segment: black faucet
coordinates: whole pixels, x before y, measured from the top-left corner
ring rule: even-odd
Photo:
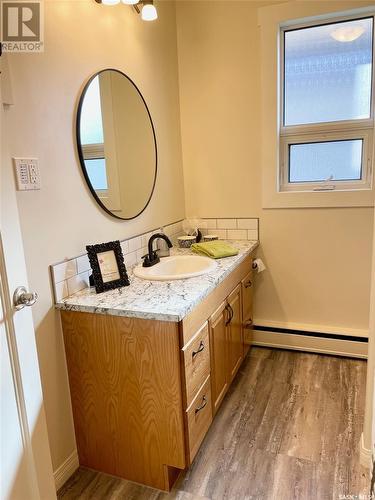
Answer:
[[[173,246],[170,240],[165,234],[161,233],[157,233],[153,235],[149,238],[148,245],[148,254],[144,256],[143,257],[143,267],[150,267],[160,262],[160,259],[156,251],[153,250],[153,241],[159,238],[163,239],[167,244],[170,249]]]

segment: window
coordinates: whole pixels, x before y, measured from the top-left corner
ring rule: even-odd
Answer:
[[[363,18],[341,20],[324,24],[281,28],[281,87],[280,148],[279,191],[295,191],[356,190],[371,189],[374,116],[372,111],[373,67],[373,30],[374,20],[372,16]]]
[[[106,195],[108,190],[108,185],[104,145],[103,123],[102,118],[101,101],[99,77],[97,75],[88,87],[83,101],[81,113],[81,122],[85,124],[81,129],[81,140],[84,159],[87,172],[93,189],[100,195]]]
[[[81,140],[82,144],[102,144],[104,143],[101,103],[99,77],[96,76],[86,90],[85,99],[83,100],[81,114],[81,123],[84,123],[84,127],[81,127]]]
[[[104,150],[104,143],[94,143],[92,144],[82,144],[82,149],[86,170],[93,188],[100,195],[105,195],[108,190],[107,168]]]
[[[106,171],[105,158],[99,158],[97,159],[85,159],[85,166],[92,186],[95,191],[107,191],[108,189],[107,175]]]

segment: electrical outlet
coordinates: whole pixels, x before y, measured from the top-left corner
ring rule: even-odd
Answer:
[[[13,158],[15,167],[16,178],[17,184],[17,190],[21,191],[28,190],[40,190],[40,175],[37,158]]]

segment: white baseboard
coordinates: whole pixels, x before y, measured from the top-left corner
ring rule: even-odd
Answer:
[[[368,344],[364,342],[360,342],[349,340],[344,340],[332,338],[325,338],[285,333],[278,333],[266,331],[259,331],[255,330],[249,334],[250,336],[249,342],[253,345],[303,351],[309,352],[313,352],[338,356],[345,356],[367,359]]]
[[[60,466],[54,472],[54,476],[56,491],[62,487],[63,485],[79,467],[79,461],[78,457],[77,450],[74,450]]]
[[[370,449],[365,448],[364,443],[363,433],[361,434],[360,445],[360,464],[365,467],[371,470],[372,466],[372,453]]]

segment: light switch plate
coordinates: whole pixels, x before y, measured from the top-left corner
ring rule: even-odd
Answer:
[[[38,163],[38,158],[13,158],[15,167],[16,178],[17,184],[17,190],[21,191],[30,190],[40,190],[40,175]]]

